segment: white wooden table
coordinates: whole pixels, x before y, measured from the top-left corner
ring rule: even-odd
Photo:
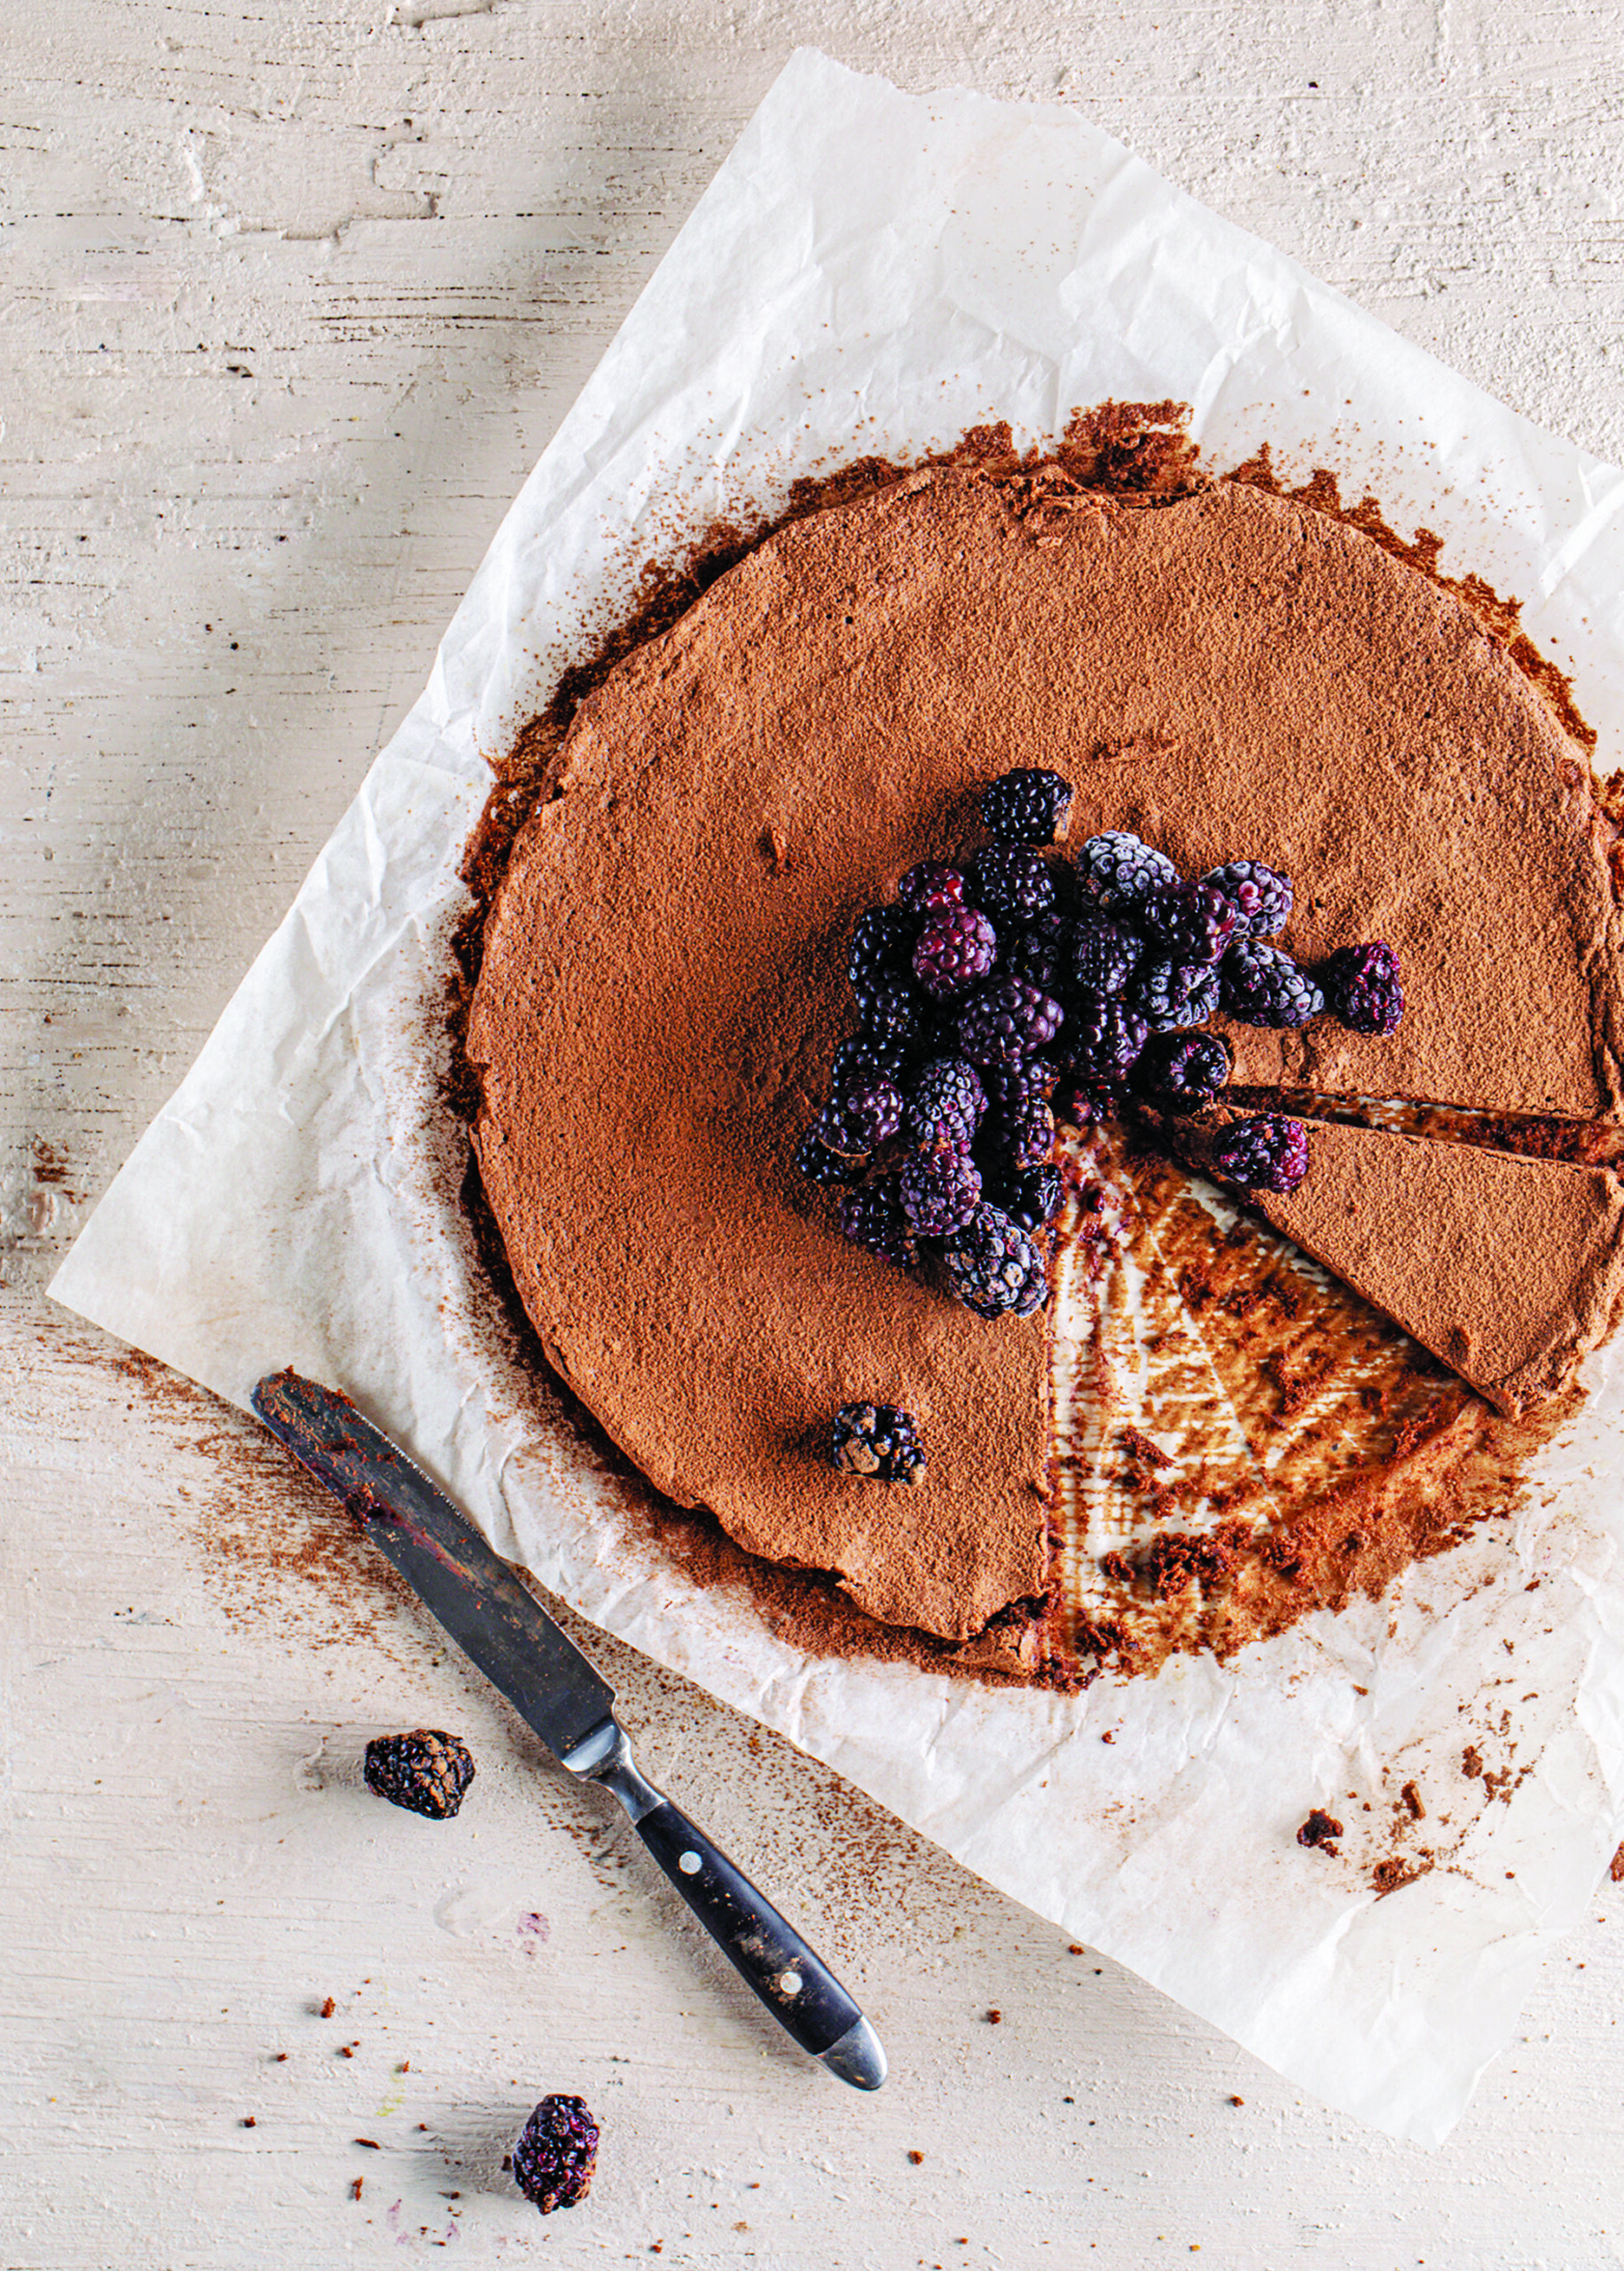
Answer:
[[[1575,2271],[1624,2260],[1624,1886],[1544,1977],[1515,2045],[1440,2154],[1391,2147],[1305,2101],[1205,2027],[1001,1899],[820,1769],[685,1685],[600,1640],[648,1765],[784,1900],[865,1997],[893,2053],[892,2085],[864,2101],[809,2068],[757,2013],[613,1819],[539,1766],[537,1747],[404,1599],[380,1589],[318,1502],[240,1418],[50,1308],[42,1289],[77,1222],[181,1072],[428,668],[438,634],[513,492],[777,67],[806,40],[916,89],[953,81],[1082,106],[1188,189],[1278,242],[1515,405],[1614,459],[1624,455],[1624,12],[1579,0],[1346,0],[1298,12],[1245,0],[1127,0],[1110,12],[947,0],[839,9],[804,0],[14,0],[0,22],[0,407],[5,608],[0,625],[0,2265],[6,2271],[221,2271],[452,2259],[839,2267],[1213,2264]],[[500,2171],[529,2105],[554,2088],[585,2094],[605,2126],[600,2179],[585,2207],[542,2222]],[[433,1826],[381,1806],[358,1783],[368,1735],[426,1722],[462,1730],[481,1771],[461,1819]]]

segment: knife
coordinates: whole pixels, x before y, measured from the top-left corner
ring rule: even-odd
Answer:
[[[286,1370],[261,1380],[250,1398],[255,1412],[311,1474],[341,1502],[462,1649],[502,1693],[568,1772],[608,1790],[619,1802],[662,1870],[742,1977],[796,2043],[846,2083],[868,2091],[880,2087],[888,2073],[884,2050],[870,2023],[820,1959],[717,1846],[639,1772],[614,1711],[615,1692],[451,1502],[341,1394]]]

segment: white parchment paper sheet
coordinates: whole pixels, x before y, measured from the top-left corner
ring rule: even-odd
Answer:
[[[1134,1968],[1306,2087],[1396,2135],[1440,2139],[1509,2031],[1541,1953],[1583,1911],[1624,1826],[1624,1609],[1616,1437],[1620,1385],[1604,1363],[1585,1426],[1547,1457],[1526,1513],[1408,1577],[1389,1599],[1247,1651],[1233,1667],[1177,1661],[1150,1683],[1101,1682],[1083,1698],[994,1691],[908,1670],[800,1656],[732,1591],[700,1591],[663,1564],[626,1501],[491,1326],[454,1191],[455,1154],[423,1033],[442,985],[447,928],[464,904],[455,864],[489,786],[486,763],[621,604],[644,560],[675,557],[718,512],[777,506],[792,478],[863,452],[914,452],[994,415],[1036,440],[1103,397],[1188,399],[1196,435],[1220,469],[1268,440],[1290,474],[1322,465],[1447,540],[1445,559],[1524,599],[1531,635],[1574,676],[1609,769],[1624,755],[1624,476],[1517,418],[1263,245],[1195,205],[1078,114],[950,92],[916,99],[806,51],[793,58],[661,265],[512,509],[448,633],[422,697],[381,756],[181,1088],[136,1148],[56,1278],[58,1299],[240,1404],[261,1374],[286,1363],[344,1387],[454,1492],[495,1541],[592,1617],[829,1761],[1005,1890]],[[1319,1803],[1348,1825],[1342,1859],[1302,1851],[1292,1833]],[[1427,1849],[1435,1866],[1385,1899],[1370,1888],[1375,1859]],[[1405,1780],[1425,1794],[1424,1820],[1394,1811]],[[1462,1772],[1470,1741],[1495,1784]]]

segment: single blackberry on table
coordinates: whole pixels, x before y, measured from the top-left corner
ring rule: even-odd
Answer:
[[[1120,1002],[1095,994],[1079,991],[1073,998],[1067,1030],[1067,1051],[1073,1067],[1093,1081],[1118,1082],[1126,1079],[1144,1045],[1149,1029],[1143,1017]]]
[[[1212,963],[1220,958],[1236,933],[1238,919],[1236,909],[1221,892],[1203,883],[1181,883],[1148,893],[1135,911],[1135,921],[1167,957],[1176,962]]]
[[[1042,991],[1055,997],[1062,992],[1070,962],[1071,925],[1067,917],[1057,909],[1052,909],[1028,925],[1004,935],[1001,964],[1002,973],[1038,986]]]
[[[843,1236],[850,1241],[900,1267],[909,1267],[918,1256],[914,1231],[901,1206],[899,1177],[895,1172],[883,1175],[848,1192],[839,1204],[839,1221]]]
[[[1234,1055],[1223,1037],[1205,1033],[1179,1032],[1157,1035],[1148,1041],[1134,1070],[1134,1088],[1148,1100],[1171,1113],[1193,1112],[1212,1100],[1229,1081]]]
[[[1041,1256],[1028,1234],[1000,1208],[984,1204],[963,1230],[957,1235],[944,1256],[945,1271],[955,1296],[976,1314],[990,1318],[1009,1314],[1025,1316],[1042,1306],[1047,1295],[1047,1272]]]
[[[942,1056],[924,1064],[907,1089],[903,1120],[904,1136],[912,1145],[923,1146],[946,1142],[968,1143],[987,1107],[986,1091],[974,1067],[962,1058]]]
[[[902,1122],[903,1097],[893,1083],[882,1080],[854,1086],[827,1104],[811,1132],[824,1147],[848,1159],[865,1158],[880,1143],[897,1133]]]
[[[1333,955],[1317,973],[1331,1010],[1349,1030],[1369,1036],[1385,1036],[1394,1031],[1402,1018],[1404,1002],[1399,956],[1385,942],[1376,941],[1345,948]]]
[[[1035,1096],[989,1119],[984,1131],[988,1149],[1006,1172],[1020,1173],[1047,1162],[1056,1136],[1055,1115],[1047,1100]]]
[[[849,1184],[859,1179],[865,1172],[866,1161],[860,1158],[850,1159],[830,1151],[818,1138],[815,1133],[809,1131],[797,1146],[793,1157],[793,1163],[797,1171],[813,1183],[827,1186]]]
[[[877,978],[906,971],[917,929],[917,919],[906,909],[892,906],[875,906],[862,912],[855,923],[848,960],[849,980],[854,992],[861,994]]]
[[[999,841],[1037,845],[1053,843],[1062,834],[1074,792],[1071,783],[1053,771],[1041,768],[1020,768],[1007,773],[984,790],[980,802],[982,817],[990,834]]]
[[[977,853],[967,875],[967,894],[973,904],[984,909],[997,923],[1031,923],[1054,908],[1056,893],[1049,865],[1037,852],[1024,845],[994,843]]]
[[[860,1033],[839,1044],[832,1061],[828,1081],[828,1094],[834,1098],[854,1088],[876,1080],[887,1080],[900,1088],[908,1061],[908,1049],[901,1044],[882,1041],[873,1034]]]
[[[931,915],[926,922],[914,947],[912,967],[921,986],[936,1000],[963,993],[992,969],[997,947],[997,933],[985,914],[973,908],[952,908]]]
[[[906,979],[899,975],[883,975],[869,980],[856,993],[862,1038],[906,1048],[919,1035],[922,1019],[922,1003]]]
[[[1298,1030],[1323,1010],[1326,998],[1317,982],[1289,956],[1260,939],[1244,939],[1232,943],[1220,967],[1220,999],[1223,1008],[1241,1022],[1264,1027]]]
[[[914,1232],[925,1238],[944,1238],[961,1229],[976,1213],[982,1201],[982,1178],[967,1149],[951,1143],[939,1143],[906,1160],[899,1172],[900,1204]]]
[[[1222,1176],[1248,1189],[1261,1189],[1286,1195],[1296,1190],[1305,1178],[1309,1163],[1307,1130],[1302,1122],[1278,1115],[1259,1115],[1235,1122],[1215,1143],[1212,1155],[1214,1167]]]
[[[1159,955],[1141,964],[1129,993],[1128,1000],[1155,1033],[1202,1025],[1217,1011],[1220,1000],[1220,975],[1217,967],[1207,962],[1186,963]]]
[[[839,1472],[871,1479],[917,1486],[924,1481],[927,1462],[914,1418],[901,1408],[884,1404],[854,1403],[840,1406],[832,1426],[829,1464]]]
[[[1063,1075],[1054,1091],[1053,1106],[1057,1120],[1082,1130],[1119,1115],[1122,1101],[1120,1092],[1110,1083],[1075,1072]]]
[[[1073,985],[1093,993],[1118,998],[1125,992],[1145,951],[1142,939],[1125,923],[1102,918],[1079,923],[1072,939],[1071,973]]]
[[[462,1739],[440,1730],[426,1729],[371,1740],[365,1748],[364,1778],[368,1788],[394,1804],[429,1819],[444,1819],[455,1817],[475,1771],[471,1755]]]
[[[1237,934],[1260,938],[1273,937],[1283,929],[1292,911],[1294,896],[1291,880],[1259,861],[1243,860],[1228,862],[1200,878],[1203,884],[1219,891],[1237,910]]]
[[[990,1107],[1003,1112],[1010,1112],[1033,1096],[1049,1099],[1061,1076],[1061,1068],[1050,1057],[1037,1056],[982,1066],[979,1074]]]
[[[515,2183],[543,2215],[576,2205],[589,2195],[600,2133],[584,2100],[577,2096],[559,2094],[545,2097],[533,2110],[512,2150],[512,2171]]]
[[[960,869],[942,861],[926,861],[916,864],[903,876],[898,886],[898,903],[918,915],[927,915],[964,903],[965,880]]]
[[[1129,916],[1149,892],[1178,884],[1178,873],[1171,860],[1128,831],[1108,831],[1087,840],[1077,855],[1077,870],[1083,896],[1102,913],[1121,913]]]
[[[986,987],[970,1001],[958,1021],[959,1052],[977,1066],[1009,1062],[1043,1050],[1059,1031],[1064,1015],[1059,1002],[1036,987],[1016,979],[1002,979]]]

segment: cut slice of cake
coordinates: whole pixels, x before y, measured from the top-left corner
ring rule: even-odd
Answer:
[[[1264,1219],[1442,1361],[1504,1413],[1518,1415],[1573,1386],[1585,1358],[1616,1332],[1624,1308],[1624,1186],[1612,1170],[1343,1124],[1307,1122],[1309,1166],[1302,1183],[1289,1194],[1253,1191],[1249,1202]],[[1197,1131],[1168,1131],[1172,1141],[1199,1165],[1216,1130],[1242,1118],[1228,1108]]]

